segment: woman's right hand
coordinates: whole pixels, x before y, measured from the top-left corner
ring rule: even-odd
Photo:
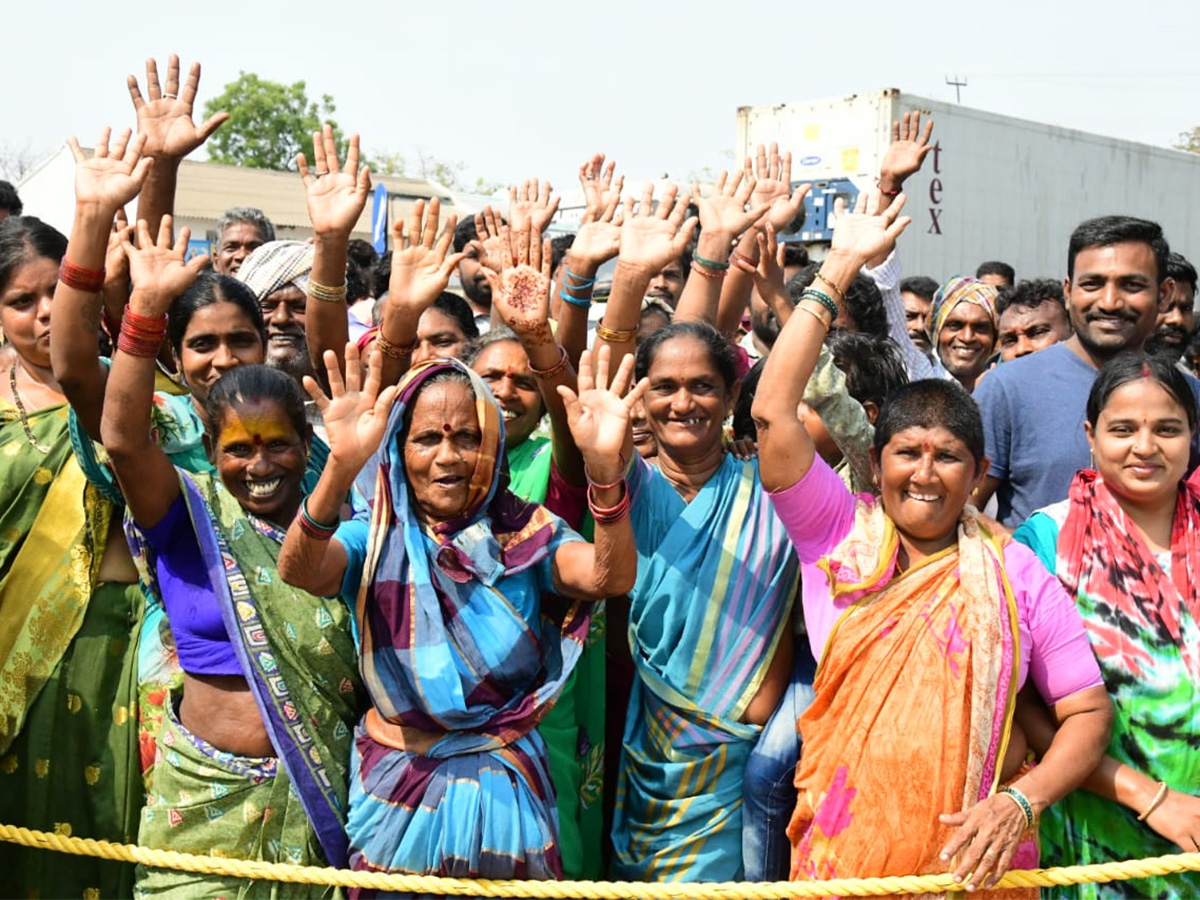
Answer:
[[[571,433],[584,459],[590,476],[600,483],[614,483],[625,477],[624,468],[628,461],[623,455],[632,442],[630,427],[633,407],[641,400],[649,385],[648,379],[643,379],[627,391],[633,374],[634,356],[625,354],[610,381],[611,347],[602,344],[598,352],[584,351],[579,365],[578,392],[560,384],[557,389],[565,404]]]
[[[350,137],[344,168],[340,169],[336,142],[332,127],[326,123],[321,132],[312,132],[314,171],[310,172],[305,154],[297,154],[298,169],[305,187],[308,212],[315,234],[348,239],[363,212],[370,190],[370,174],[368,166],[359,167],[359,136],[355,134]]]
[[[399,390],[395,384],[380,391],[382,380],[382,356],[376,349],[369,354],[365,381],[357,344],[352,341],[345,348],[346,376],[343,380],[336,353],[331,350],[325,350],[324,359],[330,391],[327,397],[315,379],[306,375],[303,380],[304,387],[321,412],[328,439],[331,460],[347,471],[357,473],[377,450],[386,431],[390,411]]]
[[[426,201],[418,200],[414,203],[407,231],[402,220],[393,227],[393,257],[384,316],[397,316],[415,331],[420,316],[445,291],[452,273],[466,253],[447,254],[451,246],[458,217],[451,215],[439,236],[440,200],[434,197],[426,206]]]
[[[163,215],[156,242],[151,239],[148,224],[144,219],[139,220],[136,228],[138,240],[137,247],[130,241],[128,230],[122,236],[122,246],[128,260],[133,289],[129,306],[139,315],[158,316],[165,314],[173,301],[192,285],[209,260],[208,255],[199,255],[188,261],[184,260],[191,232],[187,227],[181,228],[173,247],[171,242],[172,216]]]
[[[139,193],[154,160],[142,153],[147,138],[140,134],[131,138],[131,131],[127,128],[122,130],[110,147],[111,129],[106,127],[100,134],[92,158],[87,158],[74,135],[67,141],[76,161],[75,190],[77,208],[90,208],[108,224],[117,210],[122,208]]]
[[[896,195],[884,208],[879,191],[869,195],[864,191],[859,194],[853,212],[838,216],[831,241],[831,253],[848,256],[865,263],[869,260],[885,258],[895,246],[897,238],[911,222],[911,217],[899,217],[906,200],[905,194]]]
[[[653,204],[653,185],[646,186],[635,214],[633,196],[625,199],[623,222],[620,229],[619,264],[643,272],[648,276],[653,276],[669,263],[680,258],[698,225],[698,219],[693,217],[685,219],[689,202],[687,196],[680,196],[676,185],[668,184],[656,210]]]
[[[502,270],[497,274],[488,269],[486,273],[491,290],[493,306],[505,324],[519,336],[552,338],[549,323],[550,257],[549,241],[543,242],[539,231],[527,223],[520,229],[506,229],[504,235],[509,244],[501,250]]]
[[[1145,824],[1149,825],[1157,834],[1174,843],[1184,852],[1191,853],[1200,852],[1200,797],[1173,790],[1169,790],[1161,803],[1145,820]]]

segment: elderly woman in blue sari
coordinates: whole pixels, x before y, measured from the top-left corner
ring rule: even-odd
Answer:
[[[321,595],[356,583],[362,671],[373,704],[355,732],[348,828],[352,868],[469,877],[543,879],[561,877],[554,800],[545,745],[536,730],[577,662],[587,635],[591,601],[629,589],[636,567],[623,471],[632,446],[628,410],[645,389],[641,384],[622,399],[633,366],[621,365],[609,390],[608,353],[581,363],[578,394],[563,387],[572,430],[590,471],[589,505],[596,520],[595,543],[589,545],[546,508],[520,500],[509,489],[501,409],[479,376],[455,360],[431,360],[416,366],[376,400],[377,386],[360,391],[352,347],[348,347],[345,387],[332,352],[325,354],[333,400],[307,384],[323,413],[331,444],[330,460],[283,544],[279,572],[291,583]],[[321,540],[336,519],[339,501],[356,477],[371,483],[372,519],[358,542]],[[552,594],[570,601],[566,610],[542,608]],[[505,276],[521,278],[530,267],[520,265]]]
[[[347,849],[344,830],[351,731],[359,715],[361,696],[349,613],[343,601],[316,597],[284,585],[275,569],[283,534],[300,505],[309,441],[302,390],[289,376],[261,365],[239,365],[220,377],[207,393],[205,421],[215,474],[194,474],[175,466],[150,435],[155,359],[167,330],[166,308],[191,285],[206,258],[183,262],[187,231],[172,248],[168,216],[154,242],[144,221],[139,223],[139,248],[126,241],[133,286],[107,385],[100,428],[155,589],[162,597],[183,673],[183,684],[166,705],[139,835],[142,844],[191,852],[274,862],[346,865]],[[138,873],[138,892],[160,896],[313,896],[311,887],[284,888],[265,882],[145,868]]]

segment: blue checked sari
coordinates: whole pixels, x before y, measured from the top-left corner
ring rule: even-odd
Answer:
[[[376,466],[368,465],[359,490],[374,497],[369,541],[356,610],[362,639],[361,669],[373,706],[355,733],[348,828],[352,868],[472,878],[561,878],[555,805],[545,746],[535,727],[551,706],[580,656],[589,628],[589,606],[575,603],[560,626],[540,615],[540,594],[553,592],[552,561],[557,547],[580,537],[541,506],[525,503],[508,491],[501,412],[481,378],[458,363],[438,360],[414,368],[405,376]],[[403,459],[404,414],[428,379],[452,370],[471,379],[482,438],[465,517],[424,530],[412,510]]]
[[[613,831],[616,878],[645,881],[729,881],[742,879],[742,799],[745,764],[762,728],[739,721],[759,689],[781,639],[790,639],[791,609],[800,573],[794,547],[773,511],[758,476],[757,464],[726,455],[721,467],[688,504],[657,471],[637,457],[631,471],[632,523],[638,550],[638,575],[631,597],[629,636],[637,673],[627,715]]]

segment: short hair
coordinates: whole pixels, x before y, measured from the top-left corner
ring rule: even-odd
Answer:
[[[243,282],[231,276],[209,271],[201,273],[195,282],[180,296],[172,301],[168,311],[168,340],[177,357],[181,354],[182,341],[192,318],[198,310],[219,302],[231,303],[239,308],[250,320],[260,338],[265,349],[267,341],[266,328],[261,307],[255,295]]]
[[[981,263],[977,268],[975,276],[976,280],[980,280],[985,275],[999,275],[1003,277],[1011,284],[1016,282],[1014,267],[1002,261],[994,260]]]
[[[1028,279],[999,290],[996,302],[996,310],[997,320],[1010,307],[1033,309],[1048,301],[1056,304],[1066,310],[1066,304],[1062,282],[1055,279]]]
[[[888,397],[875,424],[874,450],[880,458],[885,447],[896,434],[911,428],[944,428],[965,444],[974,458],[977,471],[985,456],[985,444],[982,418],[978,405],[957,381],[940,379],[923,379],[901,386]]]
[[[347,291],[346,300],[348,304],[352,304],[372,296],[368,282],[369,274],[352,258],[348,258],[346,273],[346,287]]]
[[[309,432],[305,409],[306,396],[295,379],[280,370],[259,364],[249,364],[235,367],[220,377],[213,385],[204,403],[207,418],[206,429],[215,442],[220,424],[229,409],[249,403],[268,401],[277,403],[282,407],[298,434],[304,439]]]
[[[371,243],[362,239],[352,239],[348,246],[348,260],[359,268],[367,292],[357,299],[362,299],[368,296],[375,296],[374,269],[380,258],[379,254]]]
[[[834,363],[845,375],[847,393],[861,404],[873,401],[881,410],[890,394],[909,382],[905,361],[899,347],[890,337],[880,338],[860,333],[838,332],[830,335],[829,347]]]
[[[487,331],[479,335],[476,328],[476,335],[464,349],[461,360],[467,367],[472,367],[479,356],[489,347],[498,343],[511,342],[521,344],[519,336],[506,325],[496,324]]]
[[[219,243],[225,230],[232,225],[240,223],[250,224],[256,227],[262,236],[264,244],[276,240],[275,228],[272,223],[261,209],[245,206],[237,206],[226,210],[218,220],[216,230]]]
[[[1184,408],[1189,428],[1193,433],[1197,426],[1198,415],[1196,399],[1186,375],[1177,367],[1174,361],[1165,356],[1148,354],[1143,351],[1133,351],[1123,353],[1106,362],[1099,370],[1088,397],[1086,408],[1087,421],[1095,428],[1100,414],[1115,391],[1126,384],[1145,378],[1155,381]]]
[[[792,267],[801,268],[810,264],[810,257],[807,248],[802,244],[798,242],[787,242],[783,243],[784,251],[783,268]]]
[[[53,227],[33,216],[11,216],[0,222],[0,291],[5,290],[15,271],[23,264],[33,259],[44,258],[57,264],[62,262],[67,246],[67,238]]]
[[[1136,242],[1148,244],[1154,253],[1157,270],[1157,279],[1160,284],[1167,277],[1168,259],[1171,251],[1161,228],[1156,222],[1128,216],[1104,216],[1083,221],[1074,231],[1069,239],[1067,272],[1069,280],[1073,280],[1076,256],[1084,250],[1095,247],[1106,247],[1125,242]]]
[[[388,291],[389,287],[393,256],[393,252],[389,250],[380,256],[373,269],[371,278],[374,298],[380,298]]]
[[[21,216],[23,209],[23,204],[14,186],[9,182],[5,180],[0,180],[0,209],[6,210],[10,216]]]
[[[880,338],[888,336],[888,324],[881,294],[874,281],[860,272],[856,274],[853,280],[846,289],[843,304],[848,315],[853,320],[858,331]],[[817,272],[820,268],[821,263],[810,263],[787,282],[787,289],[793,304],[797,304],[804,290],[812,286]]]
[[[573,244],[575,238],[575,234],[564,234],[555,236],[551,240],[551,264],[550,269],[552,273],[557,270],[562,261]]]
[[[1171,252],[1168,256],[1166,271],[1168,276],[1178,283],[1181,282],[1190,284],[1195,291],[1198,283],[1197,270],[1187,259],[1177,252]]]
[[[467,244],[478,238],[473,215],[464,215],[455,228],[453,240],[453,252],[458,253],[463,251]],[[500,217],[500,224],[508,224],[504,218]]]
[[[737,381],[735,353],[729,341],[708,323],[696,321],[673,322],[654,332],[638,344],[635,361],[635,378],[639,381],[647,375],[663,345],[676,338],[690,338],[696,340],[705,348],[727,391],[732,390]]]
[[[901,293],[911,293],[931,302],[939,287],[938,283],[929,276],[910,276],[901,280],[899,288]]]

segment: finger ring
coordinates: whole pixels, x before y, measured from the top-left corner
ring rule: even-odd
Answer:
[[[164,93],[162,97],[169,99],[177,99],[177,94],[171,93]]]
[[[315,174],[319,177],[322,176],[328,175],[330,171],[326,170],[322,171],[323,170],[317,170]]]

